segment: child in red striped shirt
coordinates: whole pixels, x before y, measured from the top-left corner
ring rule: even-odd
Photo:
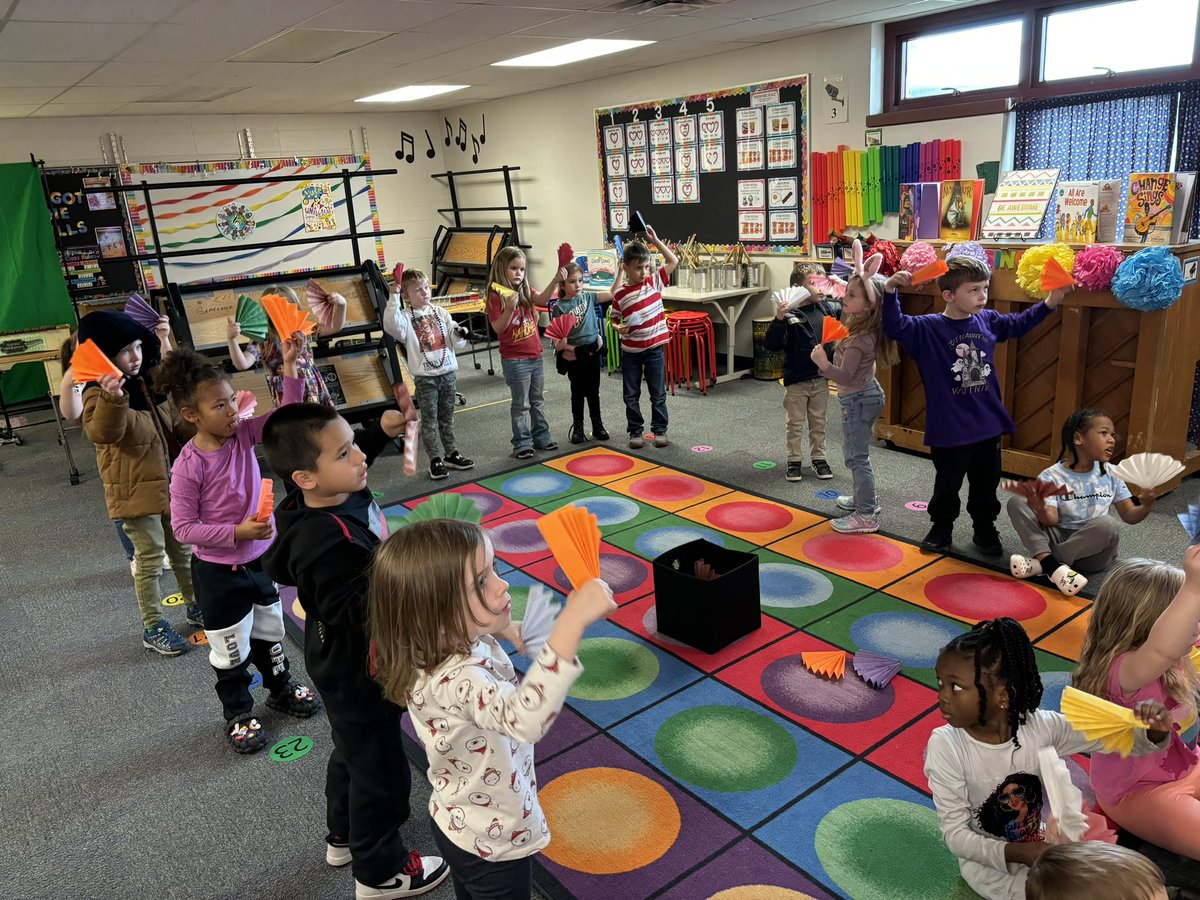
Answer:
[[[664,265],[655,272],[653,257],[646,244],[632,242],[625,245],[622,266],[626,282],[609,295],[600,294],[601,301],[612,299],[610,315],[619,336],[622,355],[622,369],[630,448],[638,449],[644,446],[643,434],[644,422],[640,407],[641,383],[644,375],[651,403],[651,429],[656,447],[668,447],[664,345],[669,341],[661,294],[667,279],[678,263],[676,256],[657,236],[653,229],[648,227],[645,234],[663,257]]]

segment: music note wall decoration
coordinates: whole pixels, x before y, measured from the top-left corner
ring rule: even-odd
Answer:
[[[395,152],[396,158],[410,164],[414,162],[415,156],[414,140],[413,136],[402,130],[401,137],[401,148]]]
[[[472,140],[473,147],[472,162],[476,165],[479,161],[480,140],[472,135],[471,141]]]
[[[425,133],[429,147],[426,152],[427,158],[432,159],[435,157],[436,153],[433,142],[428,130],[426,128]]]
[[[456,141],[461,151],[465,152],[467,148],[467,142],[468,130],[464,121],[461,117],[459,120],[459,130]]]
[[[486,115],[481,112],[481,131],[479,137],[479,142],[482,146],[486,144]]]
[[[449,120],[444,117],[444,121],[446,129],[445,142],[445,146],[448,147],[452,144],[453,127]]]

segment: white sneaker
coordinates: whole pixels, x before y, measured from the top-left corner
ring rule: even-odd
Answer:
[[[171,570],[172,566],[169,558],[165,551],[164,552],[162,562],[162,566],[164,571]]]
[[[420,856],[416,850],[410,851],[409,862],[395,878],[383,885],[372,887],[355,880],[356,900],[395,900],[420,895],[432,890],[445,880],[449,873],[449,866],[442,858],[434,856]]]
[[[136,558],[132,558],[129,560],[131,576],[136,577],[137,573],[137,569]]]
[[[1019,579],[1024,579],[1043,574],[1043,570],[1040,561],[1035,558],[1025,556],[1018,554],[1012,554],[1010,557],[1010,571],[1013,576]]]
[[[839,495],[836,501],[837,507],[848,512],[853,512],[857,509],[852,495]],[[875,519],[882,514],[882,507],[877,505],[874,512]]]
[[[1048,577],[1065,596],[1074,596],[1088,583],[1088,579],[1079,573],[1071,569],[1063,563]]]
[[[879,530],[878,519],[855,512],[847,516],[830,521],[831,527],[838,532],[848,534],[873,533]]]
[[[333,867],[342,867],[352,862],[352,853],[347,843],[331,843],[327,841],[326,846],[326,860],[327,864]]]

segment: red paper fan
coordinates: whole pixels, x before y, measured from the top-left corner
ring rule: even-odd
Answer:
[[[574,327],[578,324],[578,320],[576,316],[568,313],[557,317],[552,320],[545,330],[545,336],[553,340],[566,339]]]
[[[1015,494],[1030,499],[1037,497],[1046,498],[1065,495],[1070,491],[1066,485],[1060,485],[1039,479],[1024,480],[1020,481],[1006,479],[1001,482],[1001,488],[1007,492]]]
[[[237,419],[242,420],[251,418],[254,414],[257,403],[257,399],[255,395],[249,391],[242,390],[235,393],[235,402],[237,410]]]
[[[840,279],[817,275],[810,275],[805,282],[812,288],[827,296],[831,296],[835,298],[843,298],[846,293],[847,284]]]
[[[845,339],[850,336],[847,327],[840,321],[832,317],[826,316],[823,321],[821,344]]]
[[[912,273],[911,280],[913,286],[932,281],[944,274],[948,271],[948,267],[944,260],[939,259],[922,267]]]
[[[564,242],[559,246],[557,251],[558,255],[558,263],[560,268],[564,267],[574,260],[574,253],[569,243]]]
[[[104,375],[124,375],[121,371],[109,360],[92,339],[87,339],[79,345],[72,356],[70,366],[74,383],[79,384],[97,381]]]
[[[273,482],[269,479],[264,478],[261,483],[260,494],[255,517],[256,521],[261,522],[265,522],[270,519],[273,509],[274,502],[273,487]]]
[[[1063,288],[1074,286],[1074,277],[1053,257],[1049,257],[1042,271],[1040,285],[1043,290],[1048,292]]]

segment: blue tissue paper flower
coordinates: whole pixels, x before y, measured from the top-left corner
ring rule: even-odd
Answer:
[[[1116,270],[1111,289],[1117,300],[1127,307],[1141,311],[1153,311],[1167,308],[1181,296],[1184,281],[1180,262],[1166,246],[1156,246],[1141,250],[1127,258]]]

